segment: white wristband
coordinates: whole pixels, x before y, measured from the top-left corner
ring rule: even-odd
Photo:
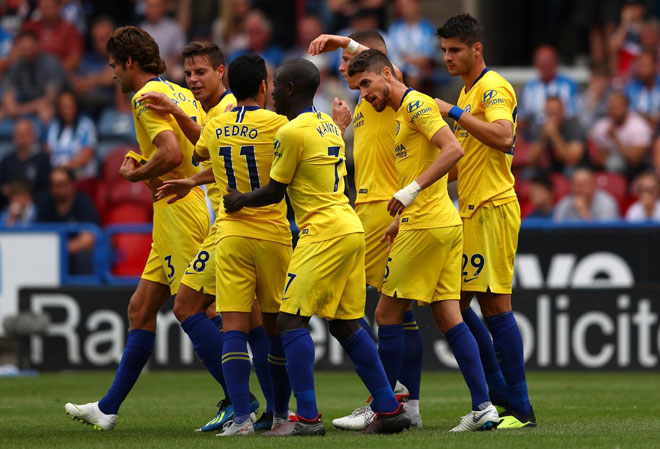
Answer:
[[[392,195],[406,207],[408,207],[414,200],[418,194],[422,189],[416,181],[413,181],[407,186]]]
[[[351,39],[349,43],[346,48],[347,52],[350,54],[354,54],[357,50],[359,46],[359,43],[352,39]]]

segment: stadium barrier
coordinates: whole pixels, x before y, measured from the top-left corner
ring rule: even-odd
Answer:
[[[559,226],[545,222],[524,223],[521,233],[514,280],[514,308],[525,343],[525,356],[529,369],[657,370],[660,366],[660,272],[655,265],[656,252],[660,247],[660,227],[645,225],[634,226],[613,224],[584,226],[575,224]],[[32,368],[44,370],[114,368],[121,356],[128,327],[126,309],[134,286],[119,287],[97,284],[93,286],[56,286],[20,289],[18,310],[49,314],[52,323],[44,337],[33,336],[25,346]],[[189,341],[171,312],[171,299],[159,314],[159,329],[155,352],[149,365],[155,369],[200,368]],[[415,311],[424,341],[424,370],[455,368],[454,358],[444,339],[436,329],[428,309],[418,307]],[[350,363],[338,342],[330,336],[324,321],[313,319],[310,325],[316,345],[317,366],[322,369],[351,369]],[[368,289],[367,318],[372,318],[378,294],[372,289]],[[4,260],[5,248],[0,233],[0,259]],[[464,271],[475,268],[467,264]],[[3,287],[6,278],[3,265]],[[48,254],[40,254],[40,258],[48,258]]]

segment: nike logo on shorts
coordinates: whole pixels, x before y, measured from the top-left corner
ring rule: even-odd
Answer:
[[[472,277],[474,278],[467,279],[463,279],[463,282],[467,282],[466,283],[476,279],[478,279],[478,277]]]

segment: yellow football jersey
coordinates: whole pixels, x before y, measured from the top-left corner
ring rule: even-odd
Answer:
[[[158,149],[153,142],[157,135],[164,131],[173,131],[183,155],[182,163],[171,171],[159,177],[162,181],[189,177],[199,171],[192,163],[193,144],[189,142],[185,135],[171,115],[163,115],[148,109],[144,101],[139,100],[143,93],[150,92],[161,92],[168,96],[188,115],[197,121],[204,116],[191,91],[157,77],[150,80],[133,96],[132,107],[136,130],[137,141],[142,154],[148,161]]]
[[[222,95],[218,103],[208,111],[206,111],[201,123],[202,131],[206,123],[213,118],[218,116],[225,112],[228,106],[232,104],[236,106],[237,100],[228,88]],[[218,211],[223,194],[216,183],[206,184],[207,190],[207,194],[214,210]],[[211,160],[202,161],[202,170],[206,170],[212,166]]]
[[[413,181],[422,173],[429,168],[441,150],[436,147],[431,141],[436,132],[447,124],[441,116],[437,105],[431,97],[409,88],[403,98],[400,106],[396,113],[395,155],[397,174],[400,188],[405,187]],[[460,218],[447,192],[447,176],[445,176],[420,192],[411,205],[404,209],[400,221],[400,230],[437,228],[462,224]]]
[[[456,122],[455,133],[465,152],[463,158],[457,162],[458,178],[459,208],[461,217],[470,217],[479,206],[488,201],[492,201],[496,204],[509,201],[516,196],[514,189],[515,180],[511,170],[513,155],[513,146],[508,154],[496,149],[490,148],[472,136]],[[480,120],[491,122],[504,119],[513,123],[514,131],[514,147],[515,142],[517,107],[515,92],[510,83],[492,70],[486,69],[467,93],[462,89],[457,105]]]
[[[311,106],[279,130],[276,137],[274,158],[270,176],[274,180],[288,185],[288,194],[300,232],[298,246],[330,239],[339,236],[363,231],[361,223],[344,194],[346,169],[345,162],[345,146],[339,129],[328,115]]]
[[[240,106],[207,121],[196,147],[197,154],[204,157],[210,156],[217,187],[220,192],[225,192],[228,186],[243,192],[254,190],[268,183],[270,178],[269,174],[273,159],[273,149],[276,132],[288,122],[285,117],[255,106]],[[246,207],[235,213],[226,213],[221,203],[217,211],[218,233],[223,236],[241,236],[287,244],[291,244],[291,234],[286,214],[286,204],[284,200],[277,204],[256,208]]]
[[[398,189],[398,184],[394,159],[394,140],[396,128],[395,111],[389,107],[380,113],[376,111],[370,103],[360,98],[353,115],[355,180],[357,193],[356,204],[385,200],[389,200]]]

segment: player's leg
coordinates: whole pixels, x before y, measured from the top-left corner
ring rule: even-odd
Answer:
[[[99,402],[84,404],[77,404],[67,403],[64,408],[68,414],[81,421],[92,425],[101,430],[112,430],[116,424],[118,410],[134,385],[152,353],[155,341],[156,317],[158,311],[170,295],[169,285],[141,279],[129,303],[128,313],[130,325],[130,330],[122,357],[113,382],[105,396]]]
[[[438,328],[445,336],[453,352],[461,372],[470,392],[472,404],[471,408],[472,412],[465,418],[451,431],[489,430],[497,426],[499,419],[497,412],[489,399],[486,381],[480,359],[478,346],[475,339],[462,319],[458,300],[445,300],[434,302],[431,306],[434,319]]]
[[[222,354],[222,367],[228,390],[234,409],[233,423],[217,436],[245,435],[255,433],[251,420],[249,381],[251,367],[247,346],[248,334],[250,327],[251,316],[250,312],[235,312],[223,311],[224,342]]]
[[[223,336],[214,323],[208,318],[206,311],[210,304],[215,303],[215,297],[193,289],[186,284],[186,279],[184,278],[175,299],[174,312],[182,327],[192,342],[197,355],[209,372],[221,386],[227,398],[227,391],[222,369],[222,365],[218,355],[222,353],[223,343]]]
[[[509,396],[506,383],[496,356],[491,335],[483,321],[478,316],[470,306],[475,292],[469,291],[461,293],[461,308],[463,320],[470,330],[478,344],[480,356],[486,377],[489,391],[489,396],[493,404],[504,407],[507,406]]]
[[[255,301],[250,315],[250,329],[248,335],[248,341],[252,354],[252,362],[263,394],[266,401],[266,414],[272,416],[273,412],[273,401],[274,403],[272,380],[269,370],[268,357],[269,344],[263,323],[261,313],[257,301]]]
[[[383,293],[380,298],[375,315],[378,326],[378,333],[379,343],[378,352],[387,376],[388,381],[393,389],[400,376],[401,368],[404,356],[405,344],[403,325],[403,320],[405,312],[412,301],[389,296]]]
[[[265,333],[267,337],[267,379],[272,391],[272,408],[269,414],[265,412],[255,424],[255,430],[269,430],[278,427],[288,420],[289,408],[289,401],[291,394],[291,386],[286,367],[286,358],[279,330],[277,324],[277,318],[282,300],[282,293],[285,287],[286,274],[291,258],[291,246],[262,240],[256,242],[257,248],[255,256],[257,279],[256,294]]]
[[[221,314],[218,313],[216,309],[216,304],[214,300],[205,311],[207,316],[221,333],[223,329],[223,324]]]
[[[423,352],[423,342],[420,331],[413,312],[413,304],[411,301],[404,315],[403,321],[404,339],[404,356],[402,361],[401,370],[399,377],[400,382],[406,387],[409,393],[407,402],[404,402],[404,407],[413,420],[413,426],[417,427],[421,427],[422,423],[419,411],[419,406]]]
[[[500,424],[504,428],[536,427],[536,419],[529,399],[526,376],[522,337],[515,318],[512,311],[510,294],[497,294],[486,292],[477,295],[487,325],[493,338],[493,343],[495,350],[499,355],[503,375],[507,385],[509,398],[507,407],[502,416]]]

